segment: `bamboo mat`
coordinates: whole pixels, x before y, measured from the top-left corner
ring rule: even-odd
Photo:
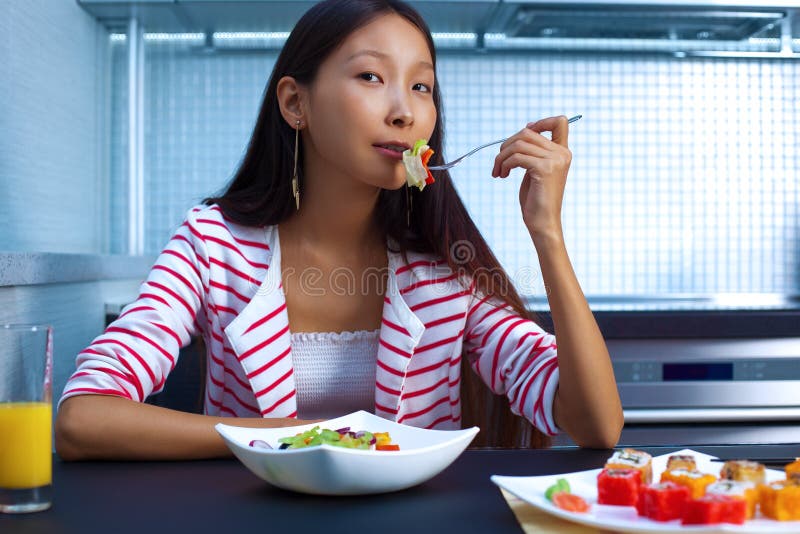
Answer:
[[[501,488],[499,488],[503,496],[515,515],[523,530],[526,534],[541,533],[580,534],[595,534],[608,532],[570,522],[559,518],[540,510]]]

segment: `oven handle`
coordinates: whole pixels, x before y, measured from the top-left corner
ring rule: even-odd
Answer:
[[[786,407],[782,408],[702,408],[696,409],[692,408],[682,409],[623,409],[625,424],[652,423],[699,423],[732,422],[788,421],[800,421],[800,407]]]

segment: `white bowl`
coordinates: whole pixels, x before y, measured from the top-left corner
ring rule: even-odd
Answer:
[[[277,487],[305,493],[325,495],[353,495],[388,492],[408,488],[428,480],[449,466],[464,450],[479,431],[478,427],[454,431],[430,430],[413,427],[393,422],[363,411],[359,411],[341,417],[310,425],[268,429],[245,428],[218,423],[215,428],[238,459],[257,476]],[[279,450],[279,438],[296,435],[315,426],[334,430],[349,426],[352,431],[389,432],[393,442],[400,446],[400,451],[379,451],[350,449],[326,445],[295,449]],[[249,446],[251,440],[261,440],[269,444],[273,449]]]

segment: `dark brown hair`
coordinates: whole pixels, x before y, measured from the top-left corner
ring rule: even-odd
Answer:
[[[403,17],[419,29],[427,41],[435,67],[436,57],[432,36],[425,22],[413,8],[397,0],[326,0],[314,6],[303,15],[289,36],[274,66],[247,150],[233,179],[221,196],[205,199],[206,204],[218,203],[227,217],[240,224],[251,226],[276,225],[288,219],[295,209],[290,183],[294,153],[294,131],[281,116],[277,99],[277,83],[283,76],[291,76],[303,84],[312,84],[321,64],[350,34],[382,15],[393,13]],[[380,191],[376,213],[381,214],[376,222],[399,246],[401,252],[413,251],[432,254],[445,259],[452,270],[476,281],[476,290],[485,295],[492,294],[508,304],[521,316],[531,317],[509,279],[472,220],[452,184],[447,171],[437,174],[436,183],[422,192],[411,187],[410,198],[406,188]],[[512,414],[506,397],[494,395],[480,380],[464,359],[462,366],[462,426],[478,425],[482,429],[473,446],[547,446],[547,438],[522,418]],[[436,125],[428,143],[435,153],[431,164],[442,163],[443,143],[443,120],[439,85],[435,84],[432,97],[437,111]],[[453,251],[465,243],[469,250],[466,256],[456,257]],[[407,204],[410,200],[413,211],[410,228],[407,224]],[[297,169],[302,189],[302,169]],[[491,276],[474,276],[478,273],[491,273]]]

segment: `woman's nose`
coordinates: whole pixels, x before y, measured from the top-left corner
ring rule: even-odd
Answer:
[[[410,104],[406,96],[405,95],[396,93],[392,99],[392,106],[387,117],[387,122],[392,125],[398,127],[405,127],[413,124],[414,119]]]

